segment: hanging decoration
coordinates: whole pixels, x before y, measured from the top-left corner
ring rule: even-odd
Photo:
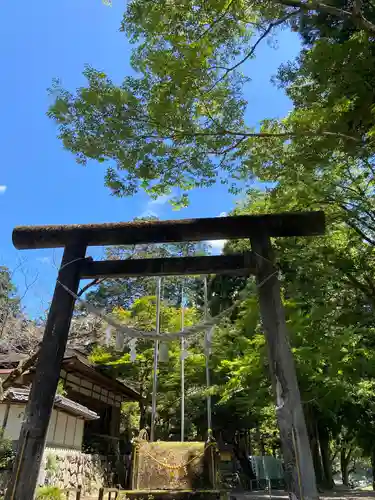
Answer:
[[[168,345],[166,342],[162,342],[160,343],[159,354],[159,361],[162,362],[168,362],[169,358],[169,352]]]
[[[206,362],[206,383],[208,391],[211,385],[210,376],[209,358],[211,351],[211,344],[213,331],[214,327],[223,317],[227,315],[245,299],[246,289],[239,293],[238,298],[233,304],[226,309],[222,311],[213,318],[210,317],[208,303],[208,286],[207,277],[204,277],[204,321],[194,326],[184,327],[184,306],[185,302],[182,289],[181,312],[181,331],[165,334],[160,334],[161,306],[161,277],[157,281],[156,306],[156,330],[153,332],[140,331],[117,322],[112,316],[105,316],[104,312],[96,308],[73,292],[64,284],[57,280],[57,283],[73,297],[85,305],[87,311],[107,322],[108,325],[116,329],[116,349],[123,351],[126,337],[127,343],[130,347],[130,357],[133,362],[136,358],[136,342],[131,342],[139,338],[155,339],[153,371],[152,403],[150,441],[155,441],[155,429],[158,377],[159,343],[165,344],[178,338],[181,338],[181,349],[180,353],[181,365],[181,391],[184,395],[184,360],[188,357],[189,353],[185,346],[185,341],[187,336],[191,336],[205,330],[204,346]],[[208,437],[212,436],[212,420],[211,395],[207,391],[207,417]],[[161,346],[160,360],[165,359],[165,346]],[[279,271],[275,271],[262,282],[258,287],[262,285]],[[181,421],[184,422],[184,405],[181,403]],[[109,328],[106,329],[106,339],[110,338],[111,332]],[[184,432],[183,425],[181,425],[182,431],[181,439],[183,442],[184,437],[183,432]]]
[[[195,325],[187,327],[183,331],[171,332],[167,334],[161,334],[154,331],[141,331],[123,324],[122,324],[115,319],[89,303],[73,292],[63,283],[57,280],[57,283],[75,299],[83,305],[88,312],[99,318],[112,326],[117,330],[121,331],[127,338],[138,338],[171,341],[185,337],[189,337],[201,332],[210,327],[219,323],[224,317],[229,315],[232,311],[240,305],[242,301],[247,299],[248,294],[248,290],[245,289],[238,293],[238,297],[229,307],[218,313],[215,317],[209,318]],[[262,286],[270,279],[280,272],[277,270],[265,279],[258,287]]]
[[[105,331],[105,345],[108,347],[110,344],[111,339],[112,335],[112,326],[110,325],[108,325]]]
[[[122,351],[124,346],[124,333],[121,331],[117,330],[116,333],[116,350]]]
[[[212,351],[212,338],[214,330],[214,326],[213,326],[206,332],[205,339],[205,350],[208,355],[211,355]]]
[[[137,343],[137,339],[133,339],[129,341],[130,353],[130,360],[131,362],[135,362],[137,354],[136,349]]]
[[[186,348],[182,348],[184,349],[182,350],[180,355],[180,359],[183,360],[187,359],[188,355],[189,357],[189,352]]]

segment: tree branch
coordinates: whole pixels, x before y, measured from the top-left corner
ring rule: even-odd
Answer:
[[[370,305],[373,306],[375,305],[375,298],[370,294],[369,293],[368,287],[362,283],[352,274],[345,271],[344,271],[347,281],[351,286],[353,286],[363,293],[364,296],[367,300]]]
[[[353,448],[351,445],[350,447],[347,454],[345,458],[346,462],[349,463],[351,457],[352,451],[353,453]]]
[[[262,34],[251,48],[249,52],[239,61],[231,67],[226,69],[225,73],[204,93],[209,93],[222,81],[228,76],[228,74],[235,70],[253,56],[254,53],[260,43],[268,36],[272,29],[282,24],[292,17],[293,17],[297,14],[299,14],[300,10],[296,11],[288,14],[282,18],[269,24],[268,28]]]
[[[240,144],[248,138],[246,137],[242,137],[232,145],[223,150],[219,151],[209,151],[209,154],[220,155],[225,155],[238,147],[239,147]]]
[[[105,280],[105,278],[101,278],[101,279],[96,278],[80,289],[80,290],[77,294],[78,297],[80,297],[90,288],[95,285],[99,284]]]
[[[346,223],[366,241],[372,246],[375,246],[375,241],[364,233],[353,221],[347,220]],[[343,209],[348,212],[349,211],[345,208],[347,207],[342,206]]]
[[[375,34],[375,24],[372,23],[364,17],[361,11],[361,6],[362,2],[357,0],[355,1],[352,12],[329,5],[326,4],[317,0],[309,0],[305,2],[298,0],[276,0],[277,2],[289,7],[297,7],[304,11],[315,10],[325,12],[342,19],[350,19],[360,28]]]
[[[331,460],[331,464],[333,464],[333,463],[336,458],[338,454],[338,450],[337,447],[334,453],[330,459]]]
[[[233,131],[224,129],[219,132],[192,132],[180,130],[175,130],[173,135],[167,135],[163,136],[147,134],[137,137],[140,139],[176,140],[179,136],[186,137],[208,137],[223,136],[227,135],[235,137],[243,137],[250,138],[248,137],[261,138],[281,138],[290,139],[300,137],[317,137],[328,136],[337,137],[350,140],[357,142],[361,142],[360,139],[342,133],[326,131],[318,132],[303,132],[299,133],[295,132],[255,132]]]
[[[38,348],[33,354],[23,361],[21,361],[17,367],[13,370],[10,373],[4,380],[2,383],[2,388],[4,392],[11,387],[14,382],[26,371],[34,365],[38,357],[40,348]]]
[[[362,5],[363,7],[363,1],[361,0],[354,0],[353,7],[353,15],[357,16],[360,15],[361,15]]]
[[[204,31],[196,40],[196,42],[200,40],[205,37],[208,32],[212,30],[212,28],[222,20],[226,15],[234,1],[235,0],[231,0],[228,4],[226,8],[220,13],[219,17],[214,20]]]

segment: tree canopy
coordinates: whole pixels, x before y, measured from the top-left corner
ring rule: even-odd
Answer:
[[[353,154],[369,172],[373,147],[373,101],[372,88],[374,8],[371,3],[336,0],[332,6],[317,2],[283,1],[232,1],[204,2],[193,0],[181,0],[165,6],[163,0],[146,4],[143,0],[132,0],[128,5],[121,28],[134,45],[131,62],[137,76],[127,76],[121,85],[114,84],[108,75],[93,68],[86,68],[87,85],[72,93],[55,84],[56,100],[48,113],[59,125],[61,138],[66,148],[75,153],[80,163],[92,158],[109,164],[106,170],[106,183],[115,195],[129,195],[143,188],[153,196],[173,191],[180,203],[186,204],[189,189],[199,186],[209,186],[218,181],[228,184],[230,189],[237,189],[239,180],[247,182],[254,178],[278,180],[278,172],[271,174],[263,160],[266,155],[293,157],[293,161],[317,169],[328,168],[337,155],[343,155],[346,162]],[[277,29],[297,28],[301,34],[302,50],[297,60],[282,67],[277,80],[293,100],[295,110],[279,121],[266,116],[258,129],[250,127],[245,119],[247,78],[241,72],[246,61],[256,55],[256,47],[270,36],[277,36]],[[283,163],[278,163],[278,170],[283,169]]]

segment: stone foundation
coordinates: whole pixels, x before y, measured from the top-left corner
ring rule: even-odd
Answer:
[[[101,487],[107,487],[111,485],[113,476],[111,464],[107,457],[98,455],[86,454],[79,451],[64,449],[45,448],[39,479],[39,485],[53,485],[62,488],[76,487],[81,484],[84,493],[95,493]]]

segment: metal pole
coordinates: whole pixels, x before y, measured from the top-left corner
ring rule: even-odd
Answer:
[[[159,341],[155,340],[154,354],[153,375],[153,381],[152,404],[151,429],[150,437],[150,441],[155,441],[155,422],[156,414],[157,392],[157,385],[158,367],[159,345]],[[156,301],[156,334],[160,334],[160,322],[161,300],[161,278],[157,278]]]
[[[185,428],[185,353],[184,355],[185,347],[185,341],[184,337],[181,337],[181,442],[184,442]],[[181,331],[185,330],[184,329],[184,289],[182,286],[181,297]]]
[[[205,337],[205,355],[206,377],[206,382],[207,390],[210,391],[210,381],[209,358],[208,332],[206,330]],[[211,400],[211,396],[208,392],[207,397],[207,414],[208,434],[209,438],[212,434],[212,419]],[[208,291],[207,276],[204,279],[204,316],[206,321],[209,317],[208,300]]]

